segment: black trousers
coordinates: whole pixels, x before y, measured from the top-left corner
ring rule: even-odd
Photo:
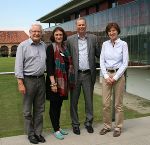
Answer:
[[[60,126],[60,118],[61,108],[63,100],[61,97],[60,99],[54,100],[50,100],[50,108],[49,113],[52,125],[55,132],[59,130]]]

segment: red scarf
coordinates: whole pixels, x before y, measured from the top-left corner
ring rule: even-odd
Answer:
[[[61,50],[56,46],[52,46],[55,47],[54,50],[55,67],[55,77],[57,81],[57,90],[61,97],[62,96],[68,96],[68,85],[70,89],[74,87],[74,71],[72,63],[72,59],[69,53],[66,48],[61,48]],[[66,66],[67,65],[68,65],[67,68],[68,66],[68,71],[67,73]],[[68,84],[69,81],[69,86]],[[68,73],[68,77],[67,75]],[[65,61],[66,60],[68,61]]]

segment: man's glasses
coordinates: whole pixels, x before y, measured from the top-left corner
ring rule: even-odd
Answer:
[[[33,33],[43,33],[40,31],[30,31]]]

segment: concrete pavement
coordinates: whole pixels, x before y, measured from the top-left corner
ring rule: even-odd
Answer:
[[[128,92],[135,95],[139,96],[146,99],[150,100],[150,69],[144,68],[146,69],[139,69],[135,68],[133,69],[128,69],[127,72],[127,87],[126,85],[127,92]]]
[[[81,135],[76,135],[72,133],[72,130],[67,130],[69,131],[69,135],[65,136],[65,139],[63,140],[59,140],[54,137],[53,134],[49,133],[45,133],[42,135],[44,135],[46,139],[46,143],[39,143],[42,145],[150,145],[150,116],[148,117],[146,117],[134,119],[125,120],[124,123],[124,127],[122,133],[120,137],[113,137],[113,131],[110,132],[105,135],[99,135],[99,132],[102,127],[102,124],[100,124],[94,125],[94,133],[92,134],[86,133],[88,132],[84,129],[86,128],[81,128]],[[31,145],[28,141],[26,135],[18,135],[20,136],[16,136],[10,137],[0,138],[0,145]]]
[[[148,99],[146,99],[146,97],[139,96],[135,95],[136,90],[138,90],[138,91],[142,89],[139,88],[135,89],[135,86],[132,87],[131,85],[130,91],[131,91],[134,93],[132,94],[128,92],[126,92],[124,93],[123,102],[124,106],[126,106],[126,107],[136,111],[142,114],[150,113],[150,98]],[[96,82],[95,85],[94,89],[94,93],[100,95],[101,97],[102,93],[102,84],[99,82],[102,82],[102,78],[100,78],[98,77]],[[146,86],[146,87],[145,91],[141,91],[142,94],[146,96],[146,95],[149,91],[148,87],[150,86]],[[135,84],[138,83],[140,84],[140,79],[139,81],[138,76]],[[130,80],[129,79],[127,85],[131,84],[133,82]],[[145,76],[144,74],[143,77]],[[143,83],[142,85],[144,86]],[[147,105],[144,105],[145,104]]]

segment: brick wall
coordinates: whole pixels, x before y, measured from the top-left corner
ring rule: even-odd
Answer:
[[[109,8],[109,3],[108,2],[104,2],[100,4],[99,5],[99,11],[101,11],[105,10]]]
[[[86,16],[86,9],[84,9],[80,11],[80,15],[81,17]]]
[[[95,13],[96,11],[96,6],[92,6],[94,7],[90,7],[88,10],[89,14]]]

